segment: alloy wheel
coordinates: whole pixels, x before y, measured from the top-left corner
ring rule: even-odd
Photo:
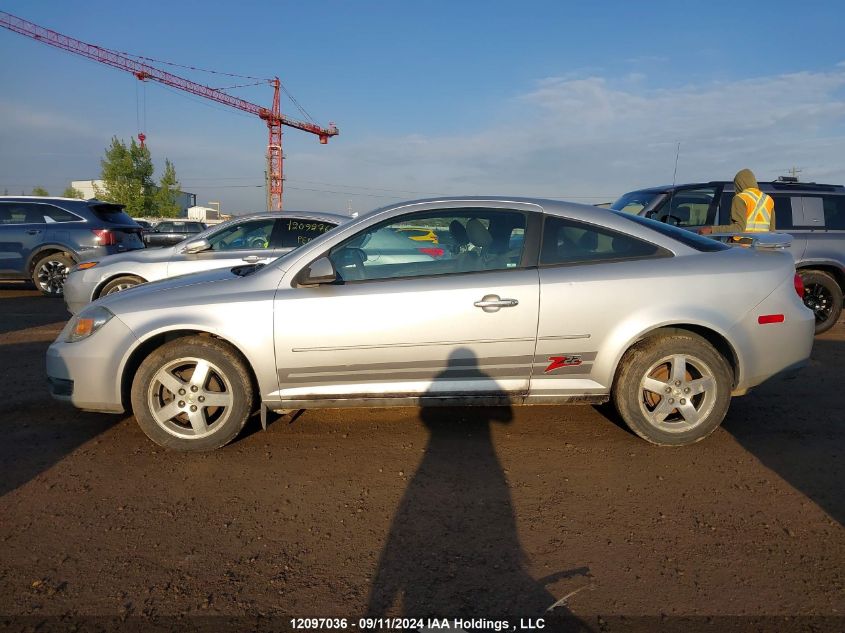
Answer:
[[[198,439],[212,434],[224,424],[233,407],[234,397],[231,381],[216,365],[202,358],[186,357],[171,361],[157,371],[149,385],[147,400],[149,410],[156,423],[167,432],[181,438]]]
[[[689,431],[705,421],[715,406],[717,385],[713,371],[702,360],[690,355],[678,354],[662,358],[648,369],[640,383],[641,398],[640,405],[642,412],[653,426],[667,432],[678,433]]]

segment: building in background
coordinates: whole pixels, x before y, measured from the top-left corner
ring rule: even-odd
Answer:
[[[208,225],[211,225],[220,223],[231,218],[231,215],[221,213],[218,209],[194,205],[188,208],[186,215],[187,219],[200,221]]]
[[[102,190],[105,188],[103,179],[91,180],[72,181],[71,186],[82,193],[83,199],[96,198],[96,188]],[[196,205],[196,194],[186,192],[182,192],[176,198],[176,202],[180,208],[180,215],[186,218],[188,209]]]

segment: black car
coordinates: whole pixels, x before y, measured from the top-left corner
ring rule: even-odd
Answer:
[[[157,246],[169,246],[180,242],[196,234],[201,232],[207,228],[202,222],[197,221],[175,220],[166,220],[159,223],[143,236],[147,245],[152,247]]]
[[[88,201],[68,198],[0,196],[0,279],[13,280],[31,280],[42,293],[48,296],[61,296],[65,279],[70,268],[79,261],[98,258],[144,247],[140,226],[124,212],[122,205],[92,199]]]

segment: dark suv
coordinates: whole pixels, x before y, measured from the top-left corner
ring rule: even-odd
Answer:
[[[759,188],[774,199],[774,228],[779,232],[789,233],[794,238],[790,248],[805,286],[804,302],[816,315],[816,333],[824,332],[836,323],[842,310],[845,287],[845,186],[798,182],[792,178],[784,178],[777,181],[759,183]],[[712,182],[658,187],[629,192],[613,203],[612,208],[648,217],[693,230],[704,226],[730,224],[731,203],[734,195],[734,182],[710,181]]]
[[[43,197],[20,197],[0,196],[0,279],[13,280],[31,280],[42,293],[49,296],[61,296],[64,282],[70,267],[80,261],[140,248],[144,248],[140,226],[124,212],[121,205],[99,201]]]

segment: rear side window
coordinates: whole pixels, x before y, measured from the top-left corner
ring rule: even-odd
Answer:
[[[774,203],[775,225],[775,230],[779,231],[793,228],[803,221],[803,214],[801,210],[800,198],[789,196],[773,194],[772,196]]]
[[[8,224],[57,223],[81,221],[80,217],[64,209],[47,204],[39,203],[0,203],[0,224]]]
[[[283,248],[296,248],[305,244],[325,233],[336,226],[334,223],[325,222],[311,219],[293,218],[285,218],[278,221],[277,226],[278,235],[274,238],[275,246]]]
[[[606,228],[556,217],[548,217],[545,221],[543,232],[543,241],[540,259],[540,265],[588,263],[644,258],[668,254],[654,244]]]
[[[639,216],[616,212],[618,216],[635,223],[640,224],[684,244],[685,245],[702,252],[715,252],[729,249],[731,247],[714,239],[701,236],[696,233],[667,224]]]
[[[58,223],[80,221],[80,217],[64,209],[47,205],[39,205],[40,209],[43,213],[45,222],[50,223]]]
[[[841,195],[839,196],[823,196],[823,205],[825,224],[826,229],[845,230],[845,196]]]
[[[186,224],[187,232],[200,232],[204,230],[204,228],[202,224],[198,222],[190,222]]]
[[[91,211],[99,220],[113,224],[124,225],[134,225],[134,220],[124,212],[122,207],[118,205],[106,204],[95,204],[88,207]]]
[[[169,222],[162,222],[155,226],[158,232],[173,232],[173,223]]]

